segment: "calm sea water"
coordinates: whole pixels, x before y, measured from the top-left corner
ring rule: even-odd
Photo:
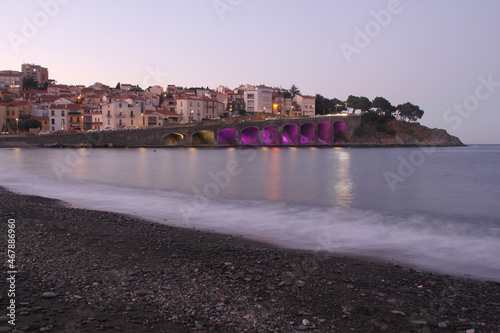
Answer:
[[[424,149],[416,148],[328,149],[290,148],[228,149],[0,149],[0,186],[19,192],[61,199],[75,206],[131,214],[162,223],[235,234],[291,248],[322,250],[338,253],[375,257],[434,271],[479,278],[500,280],[500,145],[473,145],[467,147]]]

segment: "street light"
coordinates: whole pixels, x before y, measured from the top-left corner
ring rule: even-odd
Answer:
[[[16,133],[19,133],[19,120],[20,119],[16,118]]]
[[[341,104],[336,104],[335,107],[336,114],[337,113],[337,109],[339,106],[343,106]]]

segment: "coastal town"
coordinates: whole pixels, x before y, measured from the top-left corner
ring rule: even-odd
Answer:
[[[89,86],[59,84],[54,80],[49,79],[49,69],[42,66],[33,64],[22,64],[21,71],[7,70],[0,71],[0,129],[3,134],[20,132],[46,134],[50,133],[134,129],[164,126],[170,123],[186,123],[247,114],[260,114],[285,116],[297,118],[314,116],[316,112],[316,97],[303,95],[296,89],[287,89],[262,85],[242,85],[234,89],[220,86],[215,89],[196,87],[187,88],[171,85],[164,87],[157,85],[148,87],[144,90],[137,85],[118,83],[114,88],[98,82]],[[343,105],[338,105],[336,112],[343,110]]]

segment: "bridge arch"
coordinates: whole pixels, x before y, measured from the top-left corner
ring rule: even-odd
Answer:
[[[282,141],[284,145],[298,145],[299,143],[298,135],[299,133],[299,126],[295,124],[288,124],[283,127],[282,134]]]
[[[203,130],[196,132],[192,135],[192,145],[215,145],[215,135],[213,131]]]
[[[174,132],[166,135],[162,138],[162,141],[165,145],[170,146],[184,145],[187,144],[186,139],[187,139],[187,135],[183,133],[181,133]]]
[[[314,124],[310,123],[305,123],[301,125],[301,144],[315,144],[316,142],[315,138],[316,134],[315,128]]]
[[[317,129],[318,135],[318,143],[321,144],[327,144],[331,143],[332,135],[332,124],[329,122],[325,121],[318,123],[318,131]]]
[[[334,144],[335,143],[341,143],[346,141],[346,134],[345,136],[346,128],[346,123],[343,121],[336,121],[333,125]]]
[[[242,134],[241,139],[243,145],[260,145],[261,143],[260,136],[260,132],[258,128],[254,127],[247,127],[242,130]]]
[[[281,143],[279,130],[278,126],[271,125],[264,127],[262,130],[262,140],[264,145],[280,145]]]
[[[238,145],[239,132],[235,129],[231,128],[227,128],[218,132],[217,139],[219,145]]]

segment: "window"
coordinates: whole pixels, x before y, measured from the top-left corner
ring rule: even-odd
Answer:
[[[121,110],[122,107],[122,103],[119,103],[119,107]]]
[[[65,119],[61,119],[61,125],[64,125],[65,123]]]
[[[55,119],[51,119],[51,125],[55,125]]]
[[[134,125],[134,120],[132,118],[131,122],[131,125]]]
[[[110,119],[108,119],[107,122],[108,125],[110,125]]]
[[[255,99],[254,94],[248,94],[247,97],[249,99],[254,99],[254,97]]]
[[[51,116],[54,116],[55,115],[55,111],[53,110],[51,110]]]
[[[63,109],[61,112],[61,116],[65,116],[65,112]]]

